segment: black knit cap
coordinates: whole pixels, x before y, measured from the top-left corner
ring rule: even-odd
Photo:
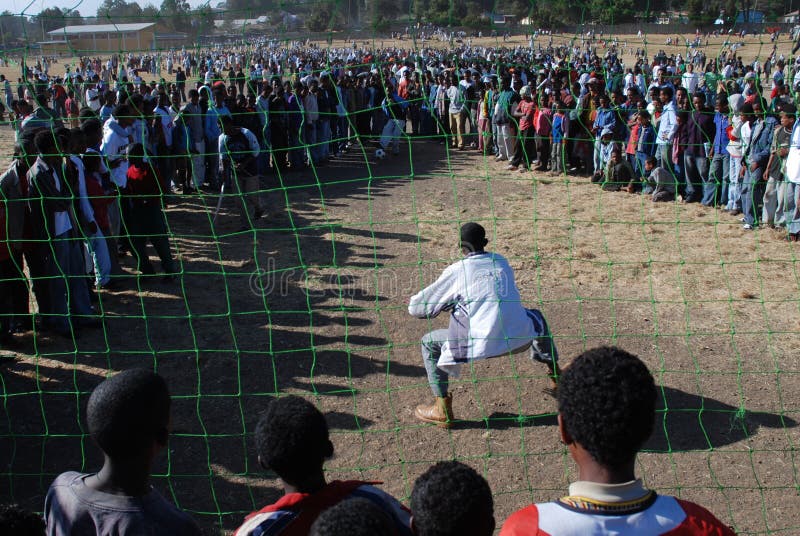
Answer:
[[[480,224],[473,222],[469,222],[462,225],[460,231],[460,240],[462,248],[467,248],[470,252],[483,251],[484,247],[488,244],[488,240],[485,237],[485,229]]]

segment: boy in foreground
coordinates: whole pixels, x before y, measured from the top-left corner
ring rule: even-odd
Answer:
[[[276,473],[282,482],[285,495],[276,502],[248,515],[243,524],[235,531],[235,536],[307,536],[312,525],[323,511],[349,498],[364,498],[376,505],[391,519],[391,523],[399,536],[410,536],[410,514],[397,500],[369,483],[361,481],[326,481],[323,469],[324,462],[333,455],[334,448],[329,438],[328,427],[324,417],[314,405],[299,396],[287,396],[270,402],[255,431],[256,448],[260,465]]]
[[[411,497],[412,520],[411,525],[414,536],[491,536],[495,529],[495,523],[492,493],[486,480],[471,467],[456,461],[447,461],[435,464],[416,480]]]
[[[200,535],[200,530],[193,520],[164,499],[149,483],[153,461],[160,450],[167,446],[170,418],[170,397],[164,378],[144,369],[133,369],[121,372],[101,383],[92,393],[87,406],[87,420],[90,436],[104,454],[105,462],[99,472],[92,474],[66,472],[58,476],[51,485],[45,500],[44,510],[48,536],[127,535],[159,534],[181,536]]]
[[[653,378],[645,365],[636,356],[615,347],[601,347],[585,352],[575,359],[562,375],[558,391],[558,422],[560,437],[579,467],[579,481],[570,485],[569,495],[553,502],[528,506],[511,515],[500,532],[500,536],[574,536],[596,534],[667,536],[733,536],[734,532],[701,506],[669,496],[661,496],[643,486],[641,479],[637,479],[634,471],[637,453],[652,433],[657,392]]]

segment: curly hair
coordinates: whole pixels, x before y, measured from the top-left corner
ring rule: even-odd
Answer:
[[[312,525],[309,536],[395,536],[397,532],[388,515],[372,501],[364,498],[352,498],[341,502],[323,512]]]
[[[150,449],[154,441],[166,441],[170,412],[171,400],[166,382],[162,377],[146,369],[130,369],[119,373],[99,384],[91,394],[87,407],[87,421],[90,435],[107,456],[113,459],[125,459],[142,454]]]
[[[653,429],[657,393],[653,377],[643,362],[636,356],[616,347],[599,347],[585,352],[577,357],[563,373],[558,390],[558,407],[565,429],[574,440],[590,453],[597,462],[606,467],[617,468],[631,461],[651,434]]]
[[[446,461],[435,464],[416,480],[411,496],[411,506],[415,535],[422,536],[491,535],[495,527],[492,493],[485,479],[472,468],[462,463],[454,461]]]
[[[328,426],[322,413],[311,403],[300,397],[292,395],[278,398],[271,401],[259,421],[255,431],[256,449],[262,464],[276,473],[286,482],[295,483],[305,476],[320,470],[325,460],[333,455],[333,446],[329,438]]]

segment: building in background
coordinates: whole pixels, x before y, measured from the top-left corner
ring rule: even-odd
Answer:
[[[43,53],[51,52],[68,52],[80,55],[102,52],[148,51],[156,49],[155,23],[143,23],[107,24],[67,26],[48,32],[49,41],[41,43]]]

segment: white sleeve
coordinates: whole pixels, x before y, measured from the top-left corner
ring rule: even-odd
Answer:
[[[218,139],[218,152],[220,156],[220,161],[229,159],[229,156],[226,150],[225,143],[227,139],[227,135],[221,134]]]
[[[247,129],[243,129],[245,135],[248,140],[253,157],[257,157],[260,150],[260,146],[256,137],[251,131]]]
[[[78,179],[79,201],[81,211],[87,222],[94,222],[95,220],[93,209],[89,200],[86,186],[85,171],[84,167],[81,165],[77,165],[78,171]]]
[[[440,312],[448,306],[453,304],[456,299],[456,271],[451,264],[441,275],[436,281],[412,297],[409,302],[408,311],[410,315],[418,318],[433,317],[437,316]]]

